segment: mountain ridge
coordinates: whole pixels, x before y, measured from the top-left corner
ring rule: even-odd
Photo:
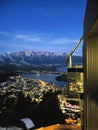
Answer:
[[[23,68],[25,69],[30,67],[33,66],[37,66],[44,65],[48,67],[48,66],[61,65],[61,66],[64,65],[64,61],[68,55],[67,53],[58,53],[46,51],[38,51],[29,50],[25,50],[18,52],[13,52],[15,53],[10,52],[0,55],[0,70],[4,69],[5,68],[6,70],[10,68],[11,71],[11,67],[13,71],[14,69],[12,68],[15,68],[21,70]],[[82,56],[73,55],[73,63],[81,63],[82,61]]]

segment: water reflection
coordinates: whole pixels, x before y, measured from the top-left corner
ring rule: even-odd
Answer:
[[[39,79],[47,82],[53,82],[57,85],[61,87],[63,87],[65,83],[66,82],[62,81],[59,82],[55,80],[55,77],[60,76],[57,74],[28,74],[30,73],[26,74],[23,73],[19,75],[22,75],[20,76],[27,77],[35,79]]]

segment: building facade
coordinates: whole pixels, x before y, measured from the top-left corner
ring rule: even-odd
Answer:
[[[85,14],[84,23],[84,40],[83,51],[83,55],[84,63],[83,61],[84,73],[84,130],[98,130],[98,0],[88,0]]]

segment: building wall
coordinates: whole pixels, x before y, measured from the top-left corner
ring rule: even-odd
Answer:
[[[85,15],[84,24],[84,39],[83,52],[83,56],[84,78],[84,130],[98,130],[98,0],[88,0],[87,2],[87,6]]]
[[[85,130],[97,130],[98,128],[98,36],[94,37],[93,37],[86,39],[85,44],[85,50],[86,48],[85,54],[84,71],[84,82],[85,80],[84,87],[85,85],[84,91],[85,95],[84,102],[85,103],[84,108],[85,115],[84,116],[84,122]]]
[[[87,5],[85,13],[84,22],[84,35],[87,35],[89,32],[96,19],[98,18],[98,0],[87,0]]]

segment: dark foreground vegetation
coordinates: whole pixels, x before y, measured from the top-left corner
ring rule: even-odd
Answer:
[[[64,118],[65,120],[65,118],[62,113],[60,109],[59,108],[59,102],[56,94],[55,94],[51,91],[48,92],[43,94],[43,97],[41,102],[32,101],[30,97],[29,96],[25,97],[25,96],[22,92],[18,92],[17,94],[17,98],[14,97],[14,96],[11,98],[9,97],[11,93],[6,93],[6,95],[1,95],[0,93],[0,126],[21,126],[20,119],[23,118],[27,117],[31,119],[34,123],[35,124],[35,128],[42,127],[42,126],[46,126],[58,123],[65,123]],[[5,96],[7,97],[6,100],[7,101],[3,101]]]
[[[9,75],[5,74],[0,72],[0,83],[3,82],[5,82],[9,77]]]

